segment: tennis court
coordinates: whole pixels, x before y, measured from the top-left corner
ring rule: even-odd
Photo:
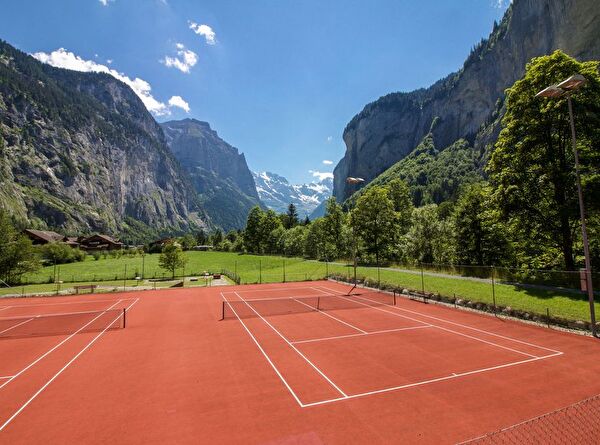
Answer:
[[[186,289],[65,297],[0,300],[0,443],[255,443],[259,444],[384,443],[461,443],[550,413],[600,393],[600,347],[598,340],[433,304],[425,304],[396,295],[358,288],[348,296],[349,286],[321,280],[316,282]]]

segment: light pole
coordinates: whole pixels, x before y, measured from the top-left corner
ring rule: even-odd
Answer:
[[[357,285],[357,241],[354,224],[352,228],[354,241],[353,266],[354,276],[354,281],[353,286],[348,293],[350,295]],[[345,182],[354,185],[366,182],[363,178],[347,177]]]
[[[537,93],[536,97],[554,98],[565,97],[567,98],[573,149],[574,153],[579,205],[580,211],[581,226],[585,260],[585,269],[588,297],[590,308],[590,314],[591,328],[593,336],[597,337],[593,284],[592,286],[591,263],[586,224],[585,210],[580,177],[579,160],[579,156],[576,144],[576,139],[571,94],[587,83],[587,79],[583,76],[579,74],[575,74],[557,85],[552,85]]]

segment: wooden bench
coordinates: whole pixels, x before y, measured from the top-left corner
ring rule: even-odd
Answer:
[[[80,285],[74,286],[74,288],[76,292],[76,294],[79,294],[79,291],[82,290],[88,289],[92,292],[90,293],[94,293],[94,291],[97,287],[99,285],[92,284],[90,285]]]
[[[213,279],[219,279],[221,278],[221,274],[217,273],[216,273],[212,275]]]

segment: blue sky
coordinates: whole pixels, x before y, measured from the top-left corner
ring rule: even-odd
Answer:
[[[346,150],[341,135],[347,122],[368,103],[387,93],[425,87],[459,68],[473,46],[490,32],[494,20],[500,20],[507,6],[508,0],[237,0],[194,1],[190,0],[86,0],[44,1],[14,0],[0,14],[0,38],[48,63],[75,69],[108,71],[130,83],[159,121],[191,117],[209,122],[222,138],[245,153],[251,169],[273,171],[286,177],[292,182],[304,182],[331,171]]]

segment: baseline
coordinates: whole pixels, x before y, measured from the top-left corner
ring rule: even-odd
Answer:
[[[82,354],[88,349],[106,332],[115,321],[119,319],[120,315],[118,315],[99,333],[90,341],[71,359],[56,373],[29,399],[10,417],[0,426],[0,432],[13,420],[40,394],[65,370]],[[139,301],[139,297],[135,301],[125,308],[125,312],[127,312]]]
[[[76,331],[61,341],[53,347],[41,355],[36,359],[28,365],[15,374],[9,379],[5,382],[0,385],[0,389],[1,389],[33,366],[76,335],[101,316],[103,315],[100,314],[88,322]],[[119,300],[105,310],[106,311],[110,310],[116,305],[123,300]],[[134,304],[140,299],[136,299],[133,304]]]
[[[485,330],[472,327],[440,318],[401,308],[397,306],[392,306],[389,308],[411,313],[415,315],[437,320],[446,323],[474,330],[488,335],[523,344],[534,348],[541,349],[557,354],[562,354],[562,352],[523,341],[490,332]],[[436,324],[430,323],[430,325],[442,330],[458,335],[462,336],[500,348],[531,357],[538,357],[538,356],[521,351],[489,341],[473,336],[450,329]],[[393,315],[409,319],[416,322],[425,323],[424,321],[407,316],[365,303],[362,303],[374,309],[386,312]],[[365,302],[377,303],[376,301],[363,297],[357,297]]]

